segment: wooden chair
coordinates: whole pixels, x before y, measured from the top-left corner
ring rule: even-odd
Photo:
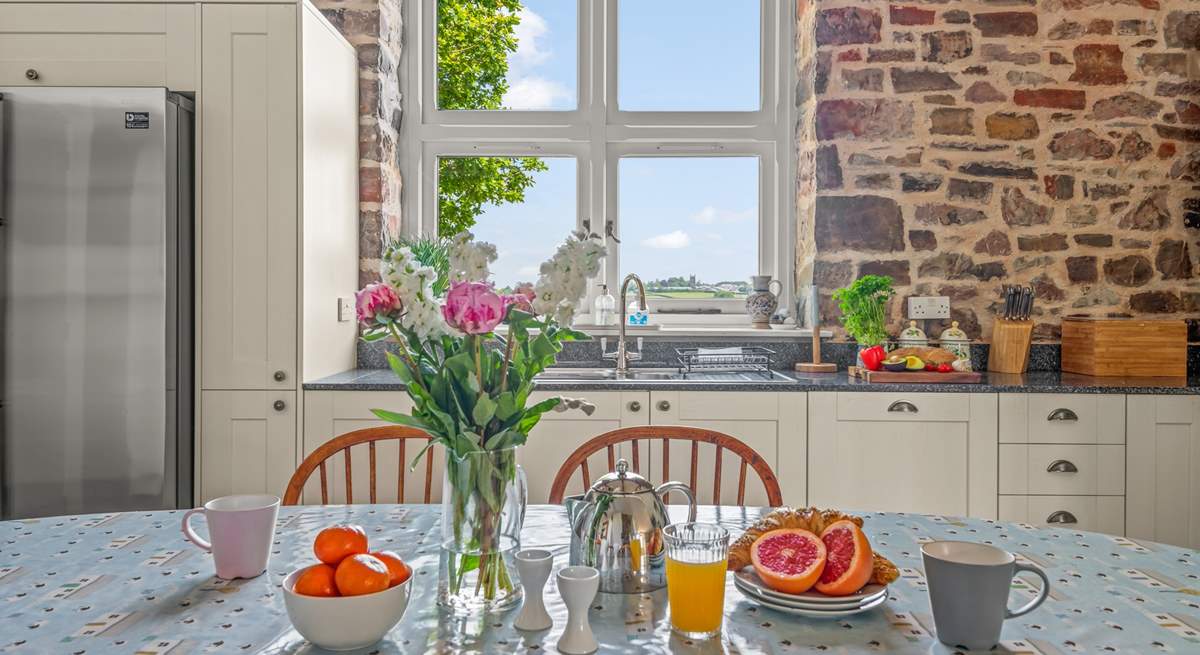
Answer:
[[[425,432],[412,428],[395,425],[356,430],[339,436],[321,445],[305,458],[290,478],[281,505],[298,505],[304,487],[315,470],[319,469],[321,497],[321,504],[329,504],[326,461],[339,452],[343,453],[345,480],[345,500],[348,505],[353,503],[353,482],[350,449],[354,446],[366,443],[369,451],[369,502],[376,503],[376,441],[399,440],[399,471],[397,485],[397,502],[404,503],[406,475],[408,467],[406,459],[406,443],[411,440],[418,441],[416,453],[432,439]],[[430,504],[433,472],[433,458],[431,453],[426,453],[425,466],[424,503]]]
[[[744,505],[747,468],[753,468],[765,489],[770,506],[777,507],[783,504],[779,483],[769,464],[753,449],[735,437],[711,430],[681,426],[637,426],[614,430],[600,435],[583,444],[572,453],[560,468],[551,486],[549,502],[556,505],[562,502],[568,485],[576,469],[581,469],[584,490],[591,486],[588,458],[603,449],[607,450],[608,470],[615,470],[615,445],[632,442],[632,470],[640,471],[640,443],[645,441],[648,455],[651,443],[657,439],[662,445],[662,470],[663,482],[670,477],[670,441],[691,441],[690,483],[698,502],[702,502],[697,483],[700,443],[713,444],[716,448],[713,482],[712,504],[719,505],[721,500],[722,456],[724,451],[730,451],[740,458],[737,499],[737,504]]]

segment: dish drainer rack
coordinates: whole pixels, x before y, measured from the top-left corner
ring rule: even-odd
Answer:
[[[742,347],[738,353],[704,353],[701,348],[676,348],[681,369],[684,373],[699,372],[755,372],[770,376],[772,368],[771,359],[776,351],[763,347],[756,346],[752,347]]]

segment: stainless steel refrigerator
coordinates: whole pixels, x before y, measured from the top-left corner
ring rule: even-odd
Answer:
[[[0,389],[0,512],[5,519],[81,513],[181,507],[191,505],[193,436],[192,333],[193,112],[190,100],[162,89],[0,87],[0,275],[3,385]]]

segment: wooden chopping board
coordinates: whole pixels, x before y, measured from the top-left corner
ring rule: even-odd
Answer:
[[[983,375],[979,372],[952,372],[944,373],[925,371],[909,371],[897,372],[882,370],[876,371],[854,366],[848,368],[849,375],[866,381],[870,383],[908,383],[931,384],[974,384],[983,382]]]

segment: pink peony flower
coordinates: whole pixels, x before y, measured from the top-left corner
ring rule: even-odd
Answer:
[[[356,312],[359,322],[365,325],[371,325],[377,317],[394,317],[402,309],[403,305],[396,293],[389,285],[377,282],[368,285],[356,293]]]
[[[443,316],[450,326],[467,334],[485,334],[491,332],[505,317],[507,306],[504,299],[494,291],[490,284],[479,282],[454,282],[451,286],[442,309]]]

